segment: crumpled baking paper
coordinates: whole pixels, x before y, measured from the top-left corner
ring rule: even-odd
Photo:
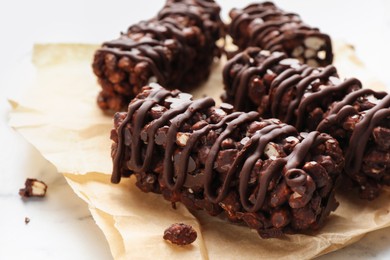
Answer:
[[[190,212],[182,205],[178,204],[176,210],[159,195],[140,192],[135,186],[133,178],[123,179],[120,184],[110,184],[111,162],[109,133],[112,126],[112,117],[101,112],[95,102],[99,88],[91,69],[91,62],[96,45],[63,44],[36,45],[33,54],[33,62],[37,70],[36,78],[31,86],[26,90],[25,97],[15,101],[10,101],[13,107],[10,117],[10,124],[40,151],[44,157],[56,166],[59,172],[63,174],[71,187],[87,204],[96,222],[107,238],[112,254],[115,259],[295,259],[307,259],[339,249],[358,240],[368,232],[390,226],[390,191],[385,192],[374,202],[361,201],[352,193],[336,195],[341,205],[329,218],[324,228],[314,233],[295,235],[289,235],[282,239],[260,239],[257,233],[244,226],[229,223],[217,217],[211,217],[202,212]],[[356,57],[352,47],[344,44],[336,44],[336,65],[344,75],[357,76],[368,86],[379,89],[381,85],[370,80],[370,76]],[[198,231],[198,238],[192,245],[181,247],[170,244],[162,239],[164,231],[171,223],[182,222],[192,225]],[[196,98],[206,94],[218,99],[222,90],[221,69],[224,61],[214,65],[213,73],[209,81],[193,93]]]

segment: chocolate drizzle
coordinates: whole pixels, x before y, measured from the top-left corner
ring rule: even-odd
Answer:
[[[358,179],[354,176],[361,175],[360,170],[363,159],[364,152],[366,152],[367,144],[374,128],[375,127],[385,120],[390,120],[390,95],[384,92],[376,92],[370,89],[362,89],[349,93],[343,100],[339,102],[335,108],[330,111],[329,116],[320,123],[317,129],[326,133],[331,126],[345,120],[347,116],[359,115],[359,112],[352,105],[357,99],[366,97],[366,96],[371,95],[380,100],[379,102],[370,109],[364,112],[362,120],[356,124],[352,134],[349,140],[348,148],[346,149],[345,156],[346,163],[345,168],[346,173],[353,178]]]
[[[344,150],[346,161],[345,172],[365,190],[367,183],[367,177],[362,170],[365,155],[373,149],[390,156],[389,148],[378,148],[378,144],[373,144],[373,129],[380,126],[389,127],[390,121],[390,97],[387,93],[374,91],[369,89],[363,89],[360,81],[354,78],[347,79],[342,82],[337,75],[337,70],[332,66],[317,69],[301,64],[296,60],[288,59],[286,55],[277,52],[273,53],[264,52],[257,48],[251,48],[237,55],[226,64],[223,74],[226,93],[223,97],[224,101],[234,104],[235,109],[246,111],[251,109],[260,111],[262,116],[279,118],[282,122],[294,125],[300,131],[309,131],[316,130],[329,133],[339,140]],[[388,183],[384,180],[386,175],[390,175],[390,162],[378,162],[377,167],[383,168],[381,175],[374,176],[374,183]],[[338,128],[346,128],[346,122],[353,124],[352,129],[346,129],[347,133],[340,135]],[[370,199],[377,195],[380,187],[375,187],[376,191],[371,192]],[[247,91],[250,86],[255,86],[255,90]],[[258,93],[258,96],[252,96],[247,93]],[[379,170],[372,168],[373,172]],[[247,98],[252,101],[248,102]]]
[[[335,165],[335,172],[329,172],[325,179],[303,170],[310,161],[313,151],[320,145],[329,142],[337,144],[332,138],[325,134],[314,131],[303,137],[298,136],[296,129],[292,126],[280,123],[277,119],[262,120],[257,112],[224,112],[219,108],[214,107],[214,100],[208,97],[194,101],[179,91],[168,91],[156,84],[152,84],[130,103],[127,114],[117,114],[113,150],[113,167],[112,182],[117,184],[123,176],[129,176],[129,172],[138,176],[157,176],[148,178],[158,179],[159,187],[155,192],[161,191],[170,201],[181,201],[187,205],[188,201],[183,197],[187,190],[201,192],[198,196],[203,197],[203,203],[211,203],[212,207],[222,207],[234,192],[238,193],[240,206],[245,214],[259,213],[268,207],[271,186],[287,183],[291,194],[295,191],[300,193],[299,198],[291,195],[290,206],[294,209],[311,208],[309,202],[318,195],[316,190],[327,190],[322,196],[322,205],[326,207],[333,202],[328,196],[339,171],[342,161]],[[225,173],[216,171],[217,163],[222,153],[231,151],[226,149],[226,140],[236,140],[240,145]],[[275,144],[289,136],[299,142],[294,147],[278,152],[273,151]],[[201,154],[200,149],[205,146],[205,140],[209,140],[210,133],[216,134],[215,140],[210,143],[207,154]],[[316,219],[322,219],[336,207],[333,203],[327,210],[317,210]],[[258,168],[261,161],[267,164],[266,170],[256,175],[256,183],[254,187],[253,174]],[[162,106],[168,109],[156,117],[152,111]],[[178,135],[186,136],[185,143],[178,147]],[[163,141],[158,139],[158,132],[165,128]],[[131,136],[130,141],[126,141],[127,135]],[[300,224],[296,224],[296,229],[301,229]],[[199,161],[201,156],[205,158],[203,162]],[[218,120],[214,117],[218,115],[222,116]],[[242,132],[237,138],[237,130]],[[188,131],[188,124],[193,126]],[[120,116],[124,119],[118,121]]]
[[[248,92],[248,83],[254,76],[264,74],[268,67],[278,64],[282,60],[286,58],[286,55],[282,53],[276,53],[265,58],[263,64],[257,67],[252,65],[253,58],[251,56],[251,52],[254,50],[259,50],[256,48],[249,48],[247,53],[245,53],[242,55],[237,55],[226,64],[223,71],[224,79],[223,78],[225,87],[232,80],[234,81],[231,88],[226,88],[227,97],[225,101],[228,102],[232,100],[234,107],[237,111],[247,111],[251,110],[244,106],[247,105],[245,96]],[[230,71],[235,64],[244,64],[239,73],[234,79],[230,79]]]
[[[93,64],[94,72],[103,88],[98,99],[98,104],[102,109],[117,111],[125,108],[132,98],[137,95],[141,88],[150,82],[157,82],[171,89],[185,86],[189,89],[198,85],[208,77],[213,59],[220,56],[220,49],[215,42],[224,36],[224,26],[219,16],[220,8],[213,0],[186,0],[174,1],[168,0],[157,16],[146,21],[142,21],[132,26],[117,39],[103,43],[102,47],[96,51]]]
[[[274,52],[277,51],[286,53],[290,57],[297,58],[306,63],[316,63],[317,65],[324,66],[332,63],[333,56],[331,42],[329,36],[320,32],[317,28],[311,27],[305,24],[297,14],[285,12],[277,7],[272,2],[263,2],[265,3],[252,4],[242,9],[231,9],[230,16],[232,20],[228,28],[229,35],[233,38],[233,42],[242,50],[250,46],[254,46]],[[316,43],[310,44],[304,43],[307,38],[315,39]],[[305,54],[306,49],[310,51]],[[320,51],[324,54],[319,55]]]

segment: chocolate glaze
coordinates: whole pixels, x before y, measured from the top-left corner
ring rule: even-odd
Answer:
[[[228,62],[224,68],[223,74],[226,93],[223,97],[224,101],[234,104],[235,109],[247,111],[258,107],[259,111],[265,111],[261,116],[269,116],[278,118],[283,122],[294,125],[300,131],[310,131],[314,130],[334,134],[334,127],[342,125],[349,118],[356,116],[360,119],[354,127],[350,136],[335,136],[341,144],[345,154],[346,163],[345,172],[364,188],[367,177],[362,172],[363,156],[373,148],[367,146],[372,140],[373,129],[381,125],[389,126],[390,100],[390,95],[384,92],[378,92],[368,89],[362,89],[362,84],[358,79],[352,78],[343,81],[338,78],[336,68],[332,66],[316,69],[287,58],[287,55],[276,52],[272,53],[263,52],[256,48],[249,48],[244,52],[238,54]],[[262,93],[260,97],[248,96],[248,88],[256,78],[265,81],[267,74],[273,76],[272,83],[259,85],[257,93]],[[308,120],[308,115],[315,112],[316,108],[324,112],[314,121]],[[267,97],[268,104],[257,104],[247,101]],[[375,99],[368,108],[362,105],[371,97]],[[381,180],[375,180],[376,183],[381,183]],[[381,152],[390,153],[382,149]]]
[[[228,33],[233,38],[233,42],[242,50],[250,46],[256,46],[266,50],[284,52],[291,57],[294,48],[300,46],[305,49],[304,40],[309,37],[314,37],[323,40],[324,44],[317,52],[324,51],[325,57],[312,57],[308,58],[304,56],[298,56],[305,62],[311,58],[315,59],[318,64],[322,66],[331,64],[333,58],[331,42],[329,36],[320,32],[317,28],[311,27],[304,23],[297,14],[285,12],[277,7],[272,2],[266,2],[249,5],[242,9],[231,9],[230,16],[232,20],[228,27]]]
[[[329,140],[329,136],[314,131],[308,134],[303,141],[296,145],[290,155],[280,158],[273,158],[272,164],[265,173],[261,174],[259,187],[255,201],[249,202],[249,178],[256,161],[263,158],[268,144],[276,139],[297,135],[296,129],[292,126],[271,120],[265,121],[265,127],[248,136],[248,140],[243,146],[232,163],[220,188],[215,186],[215,173],[214,169],[217,156],[220,151],[222,142],[231,136],[232,132],[249,123],[262,120],[257,112],[234,112],[227,115],[218,122],[206,124],[198,130],[192,131],[190,136],[180,154],[180,160],[175,160],[175,167],[173,160],[176,144],[176,135],[181,128],[196,112],[205,111],[212,108],[215,104],[213,100],[208,97],[194,101],[190,100],[183,100],[177,104],[173,101],[171,108],[162,114],[160,118],[154,120],[145,126],[146,118],[152,107],[157,104],[162,104],[171,97],[175,98],[180,93],[168,91],[153,83],[147,90],[149,93],[146,98],[134,99],[128,107],[128,113],[117,129],[118,140],[113,159],[113,166],[112,183],[118,183],[123,175],[125,140],[124,128],[131,123],[131,142],[126,142],[130,149],[130,157],[125,166],[126,170],[137,173],[151,171],[150,166],[153,159],[157,141],[155,137],[158,129],[164,126],[169,126],[166,136],[166,145],[164,149],[163,174],[159,176],[160,184],[173,192],[178,191],[184,187],[202,186],[207,200],[213,203],[219,203],[225,199],[234,181],[238,179],[240,200],[243,207],[247,212],[255,212],[262,208],[271,180],[277,175],[284,177],[290,186],[295,187],[303,185],[306,181],[307,173],[299,169],[305,161],[311,149]],[[218,131],[219,135],[208,153],[204,172],[198,179],[188,174],[190,157],[191,152],[202,137],[208,134],[212,130]],[[141,150],[144,143],[141,139],[141,131],[146,128],[147,136],[147,146],[143,159]],[[312,194],[308,194],[308,200],[310,199]],[[190,183],[196,180],[196,184]],[[308,189],[313,193],[313,189]]]

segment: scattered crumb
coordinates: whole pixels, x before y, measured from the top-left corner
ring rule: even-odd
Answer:
[[[197,236],[197,232],[196,231],[192,226],[182,223],[175,223],[165,230],[163,238],[168,241],[169,241],[174,244],[182,246],[183,245],[188,245],[192,243],[196,240]]]
[[[30,222],[30,218],[26,217],[25,217],[24,221],[26,225]]]
[[[20,189],[19,191],[19,195],[24,198],[33,197],[44,197],[46,194],[47,189],[47,185],[42,181],[36,179],[28,178],[27,178],[25,182],[25,188]]]

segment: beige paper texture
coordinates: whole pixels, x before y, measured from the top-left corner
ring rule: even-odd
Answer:
[[[283,239],[272,239],[264,240],[248,228],[226,222],[217,217],[211,217],[202,212],[195,212],[193,216],[185,207],[179,204],[176,210],[172,209],[171,204],[158,195],[143,193],[135,187],[133,178],[127,179],[116,185],[110,183],[111,165],[109,132],[112,126],[112,117],[102,114],[95,102],[99,88],[90,67],[95,45],[59,44],[55,45],[38,45],[34,47],[33,60],[38,72],[34,82],[27,90],[24,98],[11,102],[13,110],[10,116],[10,124],[40,151],[42,155],[55,165],[59,172],[63,173],[71,187],[87,204],[97,224],[103,231],[111,248],[112,255],[117,259],[274,259],[308,259],[338,249],[356,241],[368,232],[390,226],[390,191],[386,191],[381,197],[373,202],[360,201],[349,194],[337,194],[341,206],[330,217],[325,227],[316,233],[303,235],[290,235]],[[356,58],[352,49],[344,44],[338,44],[336,65],[344,75],[360,77],[367,86],[381,88],[380,84],[374,82]],[[164,229],[174,222],[183,222],[193,225],[198,232],[198,239],[190,246],[180,247],[169,244],[162,239]],[[207,94],[217,99],[222,91],[221,76],[222,62],[215,65],[214,71],[208,83],[194,93],[197,97]]]

